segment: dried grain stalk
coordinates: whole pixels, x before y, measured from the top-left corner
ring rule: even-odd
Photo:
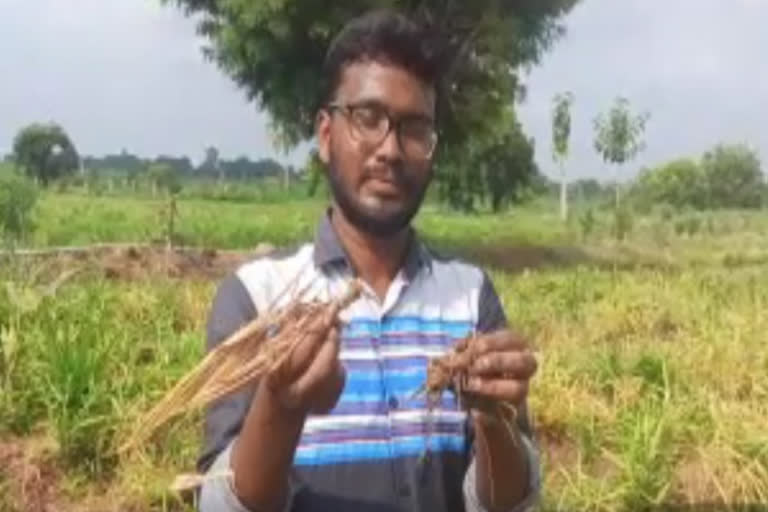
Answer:
[[[434,404],[439,403],[441,395],[446,391],[451,391],[455,393],[462,409],[469,411],[480,411],[488,421],[495,422],[503,426],[516,446],[518,442],[518,411],[514,405],[503,401],[477,395],[467,391],[467,381],[469,377],[469,370],[476,358],[476,342],[482,335],[473,334],[458,341],[454,347],[445,355],[431,360],[428,366],[426,381],[421,391],[426,394],[429,410],[434,409]],[[497,489],[495,483],[490,481],[491,500],[495,502]],[[487,444],[484,448],[490,457],[494,457]],[[483,436],[478,440],[485,441]]]
[[[471,393],[467,389],[467,383],[469,376],[469,370],[477,357],[475,348],[477,340],[483,335],[473,334],[458,341],[450,351],[443,356],[430,360],[428,367],[426,381],[421,391],[427,395],[429,403],[433,404],[438,402],[440,397],[444,391],[451,391],[456,394],[462,409],[467,410],[476,410],[484,412],[492,419],[497,419],[505,423],[511,420],[516,420],[518,410],[511,404],[498,400],[491,399]]]
[[[118,450],[120,454],[142,445],[163,425],[175,417],[187,412],[200,409],[221,398],[237,392],[253,384],[265,375],[272,375],[281,371],[294,349],[309,336],[316,336],[319,330],[329,330],[338,320],[338,314],[358,297],[362,289],[358,281],[353,281],[343,295],[333,300],[325,302],[316,300],[302,301],[306,289],[301,292],[299,297],[294,297],[286,306],[266,311],[240,329],[207,354],[205,358],[179,381],[153,408],[138,421]]]

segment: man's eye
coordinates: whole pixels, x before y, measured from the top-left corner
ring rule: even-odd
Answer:
[[[361,126],[367,128],[377,128],[383,120],[383,114],[375,109],[366,107],[354,109],[353,116],[356,122]]]
[[[421,120],[412,120],[402,124],[403,135],[420,139],[430,137],[432,130],[432,125],[428,122]]]

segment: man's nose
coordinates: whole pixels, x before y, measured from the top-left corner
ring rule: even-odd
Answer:
[[[397,134],[396,129],[391,129],[379,145],[376,151],[376,157],[379,159],[389,161],[401,160],[403,157]]]

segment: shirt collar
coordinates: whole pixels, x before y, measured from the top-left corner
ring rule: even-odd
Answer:
[[[350,262],[345,250],[339,239],[331,221],[331,209],[329,208],[322,217],[316,229],[314,244],[314,262],[317,267],[324,268],[329,265],[338,264],[343,264],[351,268]],[[402,270],[405,280],[411,282],[422,268],[431,269],[431,256],[414,228],[411,228],[412,234]]]

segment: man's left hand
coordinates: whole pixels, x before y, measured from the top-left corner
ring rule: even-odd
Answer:
[[[528,394],[530,380],[536,372],[538,366],[534,355],[525,339],[509,330],[503,330],[483,335],[474,340],[472,348],[475,358],[469,371],[468,390],[475,394],[503,401],[515,405],[523,404]]]

